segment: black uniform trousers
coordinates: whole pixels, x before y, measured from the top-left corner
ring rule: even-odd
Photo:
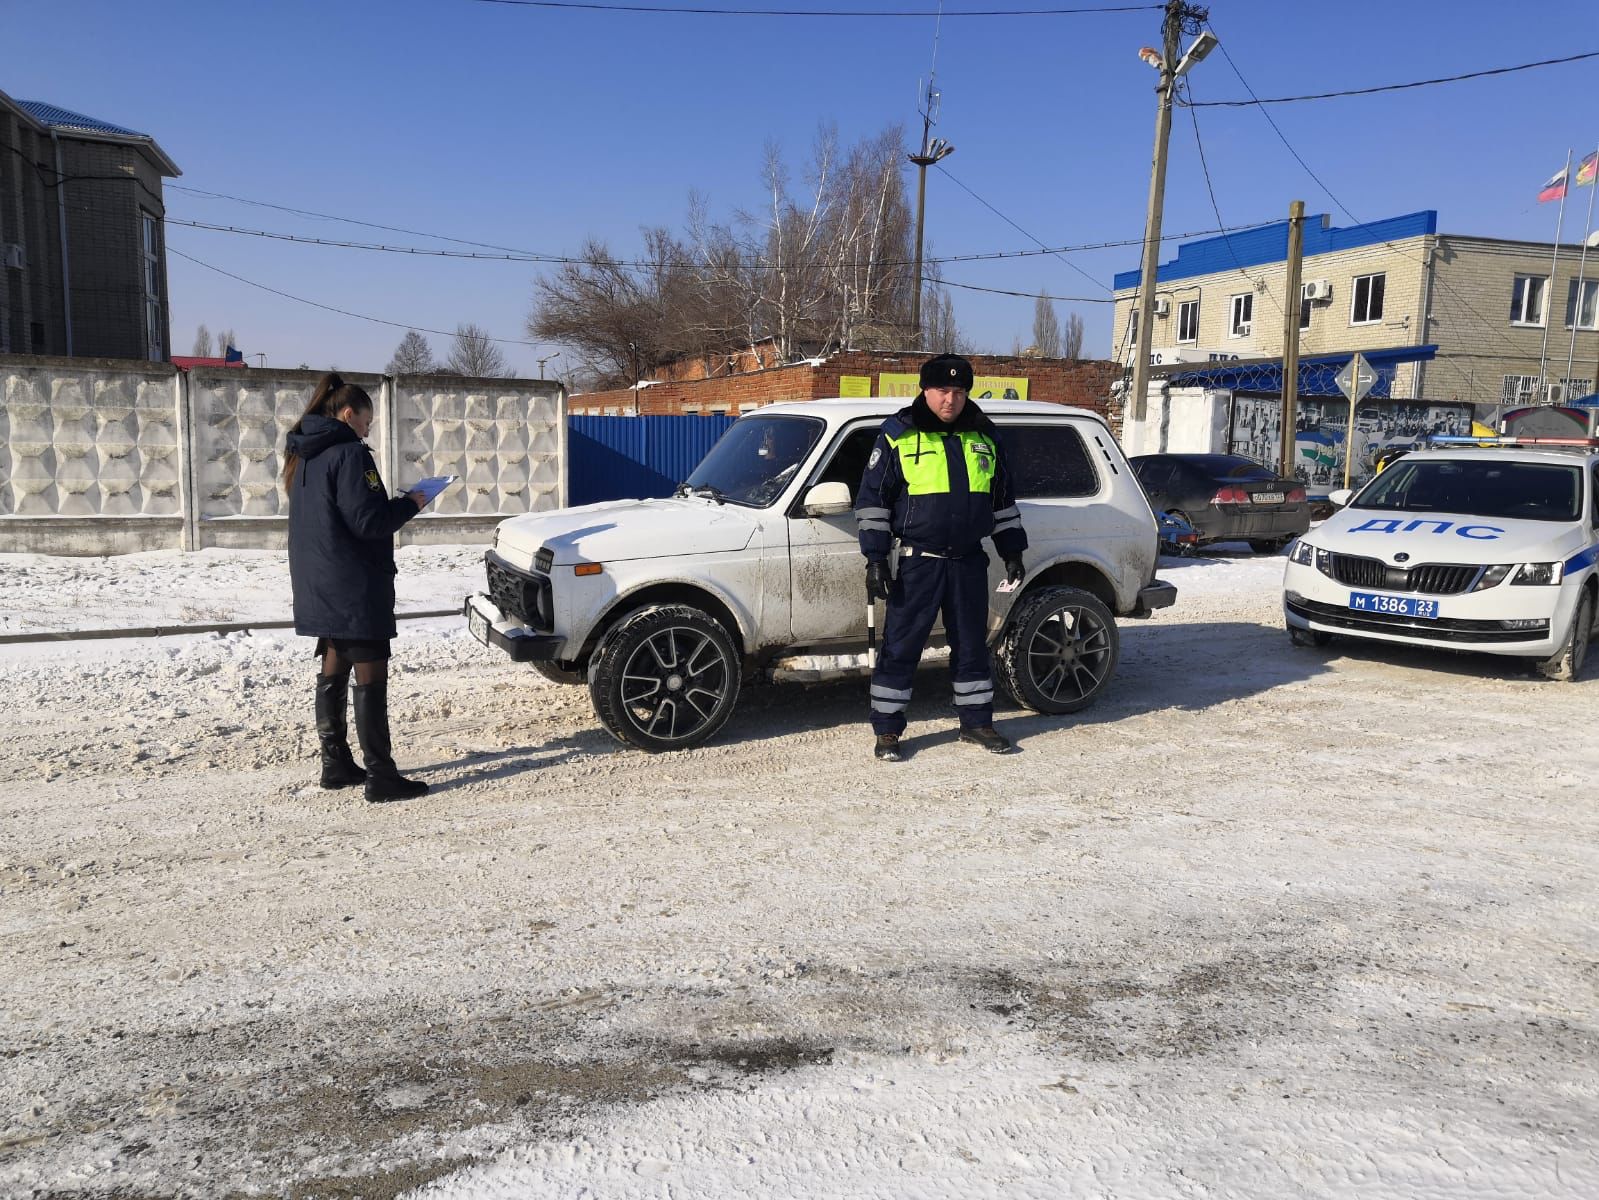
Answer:
[[[986,637],[989,607],[987,555],[980,550],[957,559],[918,555],[903,557],[888,600],[884,634],[871,681],[871,724],[875,734],[903,734],[914,674],[936,619],[941,614],[950,651],[954,698],[963,729],[992,725],[993,683]]]

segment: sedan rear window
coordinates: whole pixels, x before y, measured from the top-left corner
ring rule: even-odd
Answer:
[[[1573,522],[1580,514],[1582,474],[1578,466],[1497,460],[1428,459],[1412,455],[1383,470],[1356,498],[1350,507],[1405,512],[1435,511],[1505,519]]]

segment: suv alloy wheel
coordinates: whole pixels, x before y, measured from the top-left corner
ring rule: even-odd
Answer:
[[[1016,703],[1025,708],[1045,714],[1064,714],[1078,711],[1092,704],[1114,673],[1119,656],[1119,634],[1110,610],[1093,594],[1074,587],[1047,586],[1021,598],[993,655],[1001,685]]]
[[[740,659],[734,643],[723,624],[700,609],[682,604],[647,608],[626,616],[606,635],[591,662],[588,687],[597,713],[608,730],[624,743],[649,752],[688,749],[703,743],[719,730],[733,710],[740,687]]]

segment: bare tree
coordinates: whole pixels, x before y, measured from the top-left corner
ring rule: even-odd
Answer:
[[[509,373],[503,354],[485,330],[471,323],[459,323],[444,367],[448,372],[459,375],[484,378],[506,377]]]
[[[1084,325],[1081,316],[1075,313],[1068,314],[1061,349],[1061,356],[1074,361],[1081,359],[1084,337]]]
[[[212,357],[212,338],[208,327],[203,323],[198,326],[191,353],[196,357]]]
[[[1032,332],[1032,347],[1040,357],[1056,358],[1060,357],[1061,345],[1061,330],[1053,302],[1042,293],[1036,298]]]
[[[216,347],[216,356],[224,356],[229,348],[239,349],[235,332],[230,328],[226,328],[217,336]]]
[[[391,375],[410,375],[431,373],[438,370],[428,342],[418,331],[412,330],[406,333],[399,343],[384,373]]]
[[[965,352],[968,348],[958,329],[952,298],[948,290],[935,284],[925,288],[923,303],[924,323],[922,340],[926,350],[933,355]]]

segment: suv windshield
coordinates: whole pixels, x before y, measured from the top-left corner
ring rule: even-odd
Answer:
[[[1412,455],[1386,468],[1356,498],[1350,507],[1391,511],[1438,511],[1494,518],[1557,521],[1572,521],[1578,517],[1582,483],[1580,467],[1557,464],[1493,460],[1428,459]]]
[[[788,416],[752,416],[736,421],[701,461],[682,486],[690,490],[705,488],[713,498],[751,507],[766,507],[776,500],[791,481],[825,427],[817,418]]]

